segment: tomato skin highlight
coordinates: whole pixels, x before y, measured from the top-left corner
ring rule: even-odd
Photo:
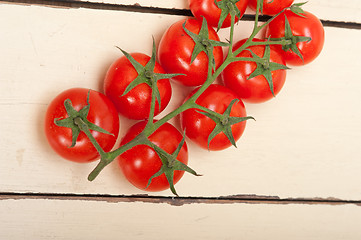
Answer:
[[[70,99],[75,110],[78,111],[87,105],[87,98],[89,89],[81,88],[73,88],[64,91],[55,97],[48,106],[45,116],[45,134],[50,145],[57,154],[66,159],[74,162],[85,163],[93,161],[99,158],[99,154],[83,131],[78,136],[75,147],[69,148],[72,143],[72,129],[65,127],[57,126],[54,122],[55,119],[64,119],[68,117],[68,115],[64,106],[64,102],[66,99]],[[92,134],[104,151],[110,151],[114,146],[118,136],[119,130],[119,116],[117,111],[112,102],[103,94],[94,90],[90,90],[89,101],[90,107],[87,119],[91,122],[111,133],[111,135],[90,130]]]
[[[181,126],[187,137],[201,147],[208,150],[208,137],[215,127],[216,125],[214,121],[208,117],[198,112],[199,110],[191,108],[180,114]],[[196,101],[197,104],[219,113],[223,114],[232,100],[238,98],[234,92],[224,86],[216,84],[212,84],[200,95]],[[216,151],[225,149],[233,145],[231,143],[223,132],[221,132],[212,139],[209,146],[209,150]],[[240,100],[233,105],[230,116],[239,117],[246,117],[246,110],[242,100]],[[239,139],[245,130],[246,122],[244,121],[239,123],[232,125],[232,131],[235,142]],[[198,87],[188,95],[184,101],[188,100],[198,89]]]
[[[256,62],[246,61],[240,61],[238,62],[234,62],[228,65],[221,74],[224,85],[234,91],[238,96],[241,99],[245,102],[254,103],[261,103],[274,98],[267,81],[263,75],[259,75],[250,79],[247,78],[253,73],[257,66]],[[286,70],[281,69],[279,70],[272,71],[272,79],[275,97],[279,93],[284,85],[286,78]],[[287,65],[280,50],[274,46],[270,46],[270,62],[280,63],[278,64]],[[251,46],[247,48],[260,57],[263,57],[265,52],[265,46],[259,45]],[[251,53],[247,50],[243,50],[237,57],[252,57]],[[247,39],[244,39],[234,44],[234,51],[240,47],[245,43]],[[253,39],[253,41],[264,41],[259,39]]]
[[[283,53],[284,57],[288,66],[300,66],[305,65],[313,61],[321,52],[324,44],[324,40],[325,36],[324,29],[322,23],[316,16],[309,12],[305,12],[303,17],[297,15],[290,10],[286,10],[286,11],[275,18],[266,28],[265,34],[265,38],[271,37],[272,38],[279,38],[284,37],[285,33],[285,15],[288,20],[292,30],[293,35],[300,36],[311,37],[312,40],[308,42],[300,42],[296,44],[303,57],[303,61],[297,54],[290,50],[286,52],[284,50]],[[283,49],[279,45],[278,48]]]
[[[198,20],[202,21],[203,17],[206,18],[208,25],[214,28],[217,28],[221,13],[221,9],[218,8],[214,1],[215,0],[188,0],[189,6],[192,13]],[[240,12],[240,16],[241,18],[244,14],[246,10],[248,2],[248,0],[241,0],[236,3],[236,5]],[[222,24],[222,28],[226,28],[231,26],[231,17],[229,13]],[[236,22],[239,20],[236,16],[235,21]],[[218,2],[222,0],[216,0]]]
[[[201,28],[202,22],[192,18],[178,21],[170,26],[163,35],[160,41],[158,49],[158,58],[161,65],[167,73],[180,73],[185,75],[180,75],[173,78],[172,79],[186,86],[198,86],[204,83],[207,79],[208,65],[208,56],[203,52],[200,53],[191,64],[191,57],[195,44],[193,40],[183,29],[183,23],[186,21],[185,27],[193,33],[198,34]],[[213,51],[213,52],[217,69],[223,61],[223,52],[222,47],[216,46]],[[209,38],[213,40],[219,41],[219,38],[214,29],[208,26]]]
[[[159,171],[162,165],[162,161],[157,154],[151,147],[144,145],[138,145],[120,155],[117,159],[122,172],[129,182],[139,189],[147,191],[161,191],[169,189],[169,184],[164,174],[152,179],[151,184],[146,188],[148,181],[153,175]],[[165,123],[157,129],[154,133],[150,135],[148,139],[162,149],[171,154],[176,150],[183,137],[181,133],[172,125],[169,123]],[[138,134],[142,132],[146,125],[147,121],[141,121],[132,126],[121,141],[120,146],[125,144],[135,138]],[[185,164],[188,164],[188,149],[185,141],[176,159]],[[184,171],[175,170],[173,180],[175,184],[183,177]]]
[[[295,0],[263,0],[263,14],[266,15],[271,15],[271,16],[275,15],[287,7],[290,7],[294,1]],[[248,5],[253,11],[256,11],[257,7],[257,0],[249,0]]]
[[[106,74],[104,82],[104,89],[105,95],[109,97],[116,107],[120,114],[130,119],[141,120],[149,117],[152,93],[151,87],[145,83],[140,84],[134,88],[124,96],[122,96],[127,87],[138,75],[135,69],[130,62],[125,56],[123,56],[116,60],[109,68]],[[155,106],[155,116],[162,112],[168,104],[172,94],[172,90],[169,79],[162,79],[157,81],[157,85],[160,93],[161,103],[161,109],[159,109],[159,105],[157,99]],[[144,66],[150,61],[150,57],[141,53],[132,53],[131,56],[138,62]],[[166,73],[157,61],[154,70],[155,73]]]

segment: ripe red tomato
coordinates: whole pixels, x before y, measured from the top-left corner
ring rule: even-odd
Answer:
[[[128,85],[139,75],[129,60],[124,56],[114,62],[107,71],[104,82],[104,89],[105,93],[114,104],[116,107],[119,113],[128,118],[133,119],[145,119],[149,117],[152,94],[151,88],[148,84],[144,83],[139,84],[130,91],[126,95],[122,96]],[[172,91],[169,79],[162,79],[157,81],[157,86],[159,90],[161,102],[161,109],[159,109],[159,105],[157,99],[155,106],[155,116],[165,109],[169,102],[172,94]],[[132,53],[131,56],[144,67],[149,61],[150,57],[141,53]],[[160,64],[156,62],[154,70],[155,73],[165,73]]]
[[[302,17],[294,13],[290,10],[286,10],[286,11],[278,16],[268,25],[266,29],[265,38],[271,37],[272,38],[280,38],[285,36],[285,17],[287,17],[289,23],[294,36],[301,36],[310,37],[312,40],[308,42],[300,42],[296,44],[299,50],[303,57],[303,61],[293,50],[286,51],[288,52],[283,51],[283,54],[286,61],[287,65],[299,66],[307,64],[311,62],[321,53],[324,43],[324,30],[323,26],[321,22],[316,16],[311,13],[307,12],[303,13],[304,17]],[[282,48],[281,45],[277,47]]]
[[[266,69],[270,64],[266,62],[264,68],[262,64],[258,64],[254,62],[248,61],[240,61],[229,64],[222,73],[222,78],[225,86],[231,89],[245,102],[257,103],[264,102],[273,98],[273,95],[269,84],[264,75],[259,75],[249,79],[250,75],[255,71],[258,65],[262,69]],[[278,94],[284,85],[286,77],[286,70],[282,69],[270,71],[273,84],[273,88],[274,96]],[[280,50],[274,46],[270,46],[270,62],[285,65],[286,63]],[[258,45],[254,46],[251,46],[247,48],[259,57],[261,58],[264,56],[266,47],[263,45]],[[236,57],[252,57],[252,54],[248,50],[244,50]],[[247,39],[243,39],[234,45],[234,51],[240,47],[245,43]],[[253,39],[253,41],[262,41],[258,39]]]
[[[220,19],[221,13],[221,9],[215,4],[215,0],[188,0],[190,9],[193,14],[197,19],[202,20],[203,17],[206,18],[208,25],[212,27],[217,28],[218,27],[218,23]],[[240,12],[240,17],[242,17],[246,10],[247,6],[248,0],[239,0],[236,4],[236,6]],[[223,28],[230,27],[231,25],[231,17],[229,13],[223,22],[222,27]],[[240,19],[236,17],[235,22],[236,22]],[[218,2],[222,0],[216,0]]]
[[[191,108],[185,111],[180,115],[182,129],[185,130],[186,136],[204,149],[208,149],[208,138],[216,125],[212,119],[198,112],[199,110]],[[216,84],[212,84],[200,95],[196,101],[197,104],[212,110],[218,113],[223,114],[231,102],[233,100],[238,98],[234,92],[224,86]],[[210,141],[209,150],[221,150],[230,147],[232,144],[223,132],[218,134]],[[246,111],[243,102],[240,100],[232,106],[230,116],[237,117],[246,117]],[[246,125],[245,121],[233,125],[231,127],[233,136],[236,142],[240,138],[244,131]],[[191,97],[198,89],[197,87],[185,100],[185,101]]]
[[[203,52],[200,53],[191,64],[191,58],[195,43],[191,37],[183,30],[183,23],[186,21],[185,27],[190,31],[198,35],[202,25],[202,22],[192,18],[185,20],[181,20],[171,25],[161,38],[158,49],[158,58],[161,65],[167,73],[180,73],[185,74],[174,77],[173,79],[187,86],[197,86],[202,84],[207,80],[208,64],[208,56]],[[223,60],[223,54],[222,47],[219,46],[214,48],[213,52],[215,61],[216,68],[219,67]],[[209,39],[219,41],[219,38],[214,29],[208,26]]]
[[[291,6],[294,1],[295,0],[263,0],[263,14],[266,15],[271,15],[271,16],[275,15],[285,8]],[[256,11],[257,7],[257,0],[249,0],[249,2],[248,4],[251,9],[255,11]]]
[[[78,111],[87,105],[87,98],[89,89],[79,88],[73,88],[62,92],[52,100],[47,109],[45,117],[45,131],[47,139],[50,145],[58,154],[64,158],[75,162],[79,162],[83,163],[92,161],[99,158],[99,154],[83,131],[81,132],[77,138],[76,143],[74,147],[69,148],[72,144],[72,129],[67,127],[62,127],[55,124],[54,121],[68,118],[68,114],[64,106],[64,102],[66,99],[70,99],[75,110]],[[87,116],[87,120],[112,134],[112,135],[90,130],[92,134],[104,151],[109,151],[112,149],[116,142],[119,130],[119,118],[118,113],[112,102],[103,94],[93,90],[91,90],[89,96],[89,112]]]
[[[138,145],[120,155],[117,159],[121,169],[128,181],[141,190],[152,191],[160,191],[170,188],[169,184],[164,174],[157,177],[153,178],[151,184],[146,188],[151,177],[160,170],[162,166],[162,162],[158,155],[151,147],[144,145]],[[168,123],[165,123],[154,132],[148,139],[156,145],[171,155],[176,150],[183,138],[182,134],[172,125]],[[145,128],[147,121],[141,121],[132,126],[121,141],[120,145],[123,145],[135,138]],[[176,159],[185,164],[188,164],[188,149],[185,141]],[[180,180],[184,173],[184,171],[175,170],[173,180],[175,185]]]

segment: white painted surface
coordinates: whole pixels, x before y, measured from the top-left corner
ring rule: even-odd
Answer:
[[[1,36],[1,93],[0,98],[1,118],[1,151],[0,174],[2,191],[39,192],[61,192],[123,194],[144,193],[129,185],[124,179],[115,163],[110,165],[92,184],[85,179],[96,163],[81,165],[62,160],[54,154],[47,144],[43,131],[43,118],[47,105],[56,94],[65,89],[76,86],[93,88],[101,90],[102,79],[108,67],[121,53],[113,46],[118,45],[130,52],[139,51],[150,54],[152,34],[158,40],[165,29],[173,22],[182,18],[165,15],[161,15],[76,9],[59,9],[38,7],[2,5],[0,10],[4,20],[0,22]],[[361,199],[361,183],[359,173],[361,169],[361,112],[360,101],[361,83],[355,69],[360,68],[360,61],[348,61],[344,59],[361,51],[357,41],[361,36],[361,31],[333,28],[326,28],[326,41],[324,51],[318,59],[310,65],[289,71],[287,82],[281,94],[270,102],[260,105],[247,105],[248,114],[256,118],[257,122],[249,121],[243,138],[238,142],[238,148],[219,152],[207,152],[190,144],[190,166],[205,176],[199,177],[186,175],[177,186],[179,193],[184,196],[221,196],[239,194],[253,194],[286,197],[332,197],[346,199]],[[175,86],[175,96],[168,110],[176,106],[187,92]],[[251,23],[239,24],[236,35],[239,39],[247,36]],[[126,24],[117,24],[130,18],[139,20]],[[131,122],[123,120],[122,134]],[[346,39],[352,42],[346,46],[337,46]],[[226,30],[220,34],[226,38]],[[167,191],[159,194],[171,194]]]
[[[152,34],[157,42],[168,26],[183,17],[177,16],[82,9],[67,9],[1,4],[0,9],[0,152],[0,192],[32,193],[113,194],[125,195],[144,194],[127,183],[116,164],[110,164],[93,183],[85,179],[96,163],[86,165],[76,164],[57,157],[47,144],[43,130],[43,118],[47,105],[56,94],[65,89],[79,86],[101,90],[102,79],[109,65],[122,54],[113,46],[120,46],[129,52],[138,51],[150,54]],[[246,104],[248,114],[254,116],[258,121],[248,123],[244,136],[238,143],[238,148],[219,152],[206,152],[189,143],[191,166],[204,176],[198,177],[187,175],[175,186],[180,196],[209,197],[249,194],[287,198],[337,198],[347,200],[361,200],[361,103],[360,98],[361,86],[360,77],[357,71],[361,68],[361,62],[354,57],[361,53],[361,31],[327,27],[325,47],[320,57],[312,64],[290,70],[283,90],[278,97],[270,102],[260,105]],[[24,239],[24,235],[33,239],[113,239],[121,236],[125,239],[159,239],[159,233],[164,227],[168,238],[171,229],[175,229],[174,239],[194,238],[201,239],[360,239],[359,223],[361,219],[360,207],[355,205],[332,205],[214,204],[193,204],[176,207],[165,204],[139,203],[114,203],[72,200],[0,200],[0,239]],[[241,23],[236,27],[236,39],[246,38],[252,23]],[[174,84],[175,90],[174,98],[167,111],[176,106],[189,90],[183,90]],[[155,196],[171,196],[170,191],[149,194]],[[122,134],[126,131],[129,121],[122,120]],[[220,34],[223,39],[227,36],[227,30],[222,30]],[[157,221],[150,215],[158,215]]]
[[[0,223],[1,227],[0,238],[13,240],[32,239],[44,240],[51,239],[90,239],[102,239],[106,240],[119,239],[147,239],[151,240],[174,239],[189,239],[230,240],[247,239],[252,240],[275,239],[286,240],[290,239],[299,240],[339,239],[356,240],[361,239],[361,232],[359,225],[361,218],[361,208],[353,205],[343,206],[282,205],[262,204],[193,204],[177,207],[166,204],[134,203],[115,203],[83,201],[33,200],[2,200],[0,204]]]

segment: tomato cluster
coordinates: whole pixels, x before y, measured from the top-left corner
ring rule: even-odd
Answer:
[[[98,91],[81,88],[69,89],[59,94],[49,105],[46,113],[45,130],[47,138],[51,146],[60,156],[75,162],[89,162],[101,158],[97,167],[89,176],[90,180],[94,179],[101,169],[116,159],[125,176],[134,186],[147,191],[159,191],[169,188],[175,193],[174,184],[179,181],[185,171],[197,175],[195,171],[188,167],[188,152],[186,139],[207,150],[222,150],[234,145],[244,132],[247,120],[253,118],[247,116],[244,102],[261,103],[274,98],[281,90],[285,82],[288,67],[308,64],[320,54],[324,40],[324,31],[321,21],[312,14],[301,9],[301,4],[295,4],[290,0],[189,0],[189,5],[194,17],[176,22],[165,31],[156,49],[154,42],[152,56],[136,52],[130,54],[120,49],[124,55],[115,61],[109,68],[104,79],[104,94]],[[221,42],[217,31],[221,28],[234,28],[234,23],[241,19],[247,6],[256,11],[256,17],[259,13],[274,16],[266,27],[263,37],[255,38],[256,33],[245,39],[238,39],[231,34],[228,41]],[[163,118],[156,120],[156,116],[164,110],[172,97],[171,79],[188,88],[194,88],[180,106],[169,113]],[[120,142],[119,146],[115,146],[119,130],[119,116],[135,120]],[[179,114],[181,130],[167,122]],[[255,24],[254,33],[262,29]],[[221,84],[213,83],[219,76]]]

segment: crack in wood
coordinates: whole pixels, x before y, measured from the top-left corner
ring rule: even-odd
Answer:
[[[319,205],[340,205],[351,204],[361,206],[361,200],[344,200],[332,197],[326,198],[281,198],[277,196],[253,195],[242,194],[236,195],[213,197],[175,197],[163,196],[137,195],[117,195],[95,194],[90,194],[44,193],[25,193],[5,192],[0,194],[0,200],[62,200],[95,201],[114,203],[130,203],[134,202],[151,203],[165,203],[174,206],[182,206],[188,204],[281,204],[285,205],[296,204]]]
[[[73,0],[0,0],[0,3],[16,4],[29,5],[39,5],[47,7],[72,8],[84,8],[102,10],[128,11],[133,12],[147,13],[162,14],[171,15],[192,16],[191,10],[187,9],[163,8],[142,6],[138,4],[131,5],[117,4],[97,2],[79,1]],[[331,27],[351,29],[361,29],[361,23],[353,22],[338,21],[326,20],[321,20],[325,27]],[[242,20],[249,21],[254,21],[254,15],[245,14],[242,18]],[[269,16],[260,16],[259,21],[267,21],[269,18]]]

